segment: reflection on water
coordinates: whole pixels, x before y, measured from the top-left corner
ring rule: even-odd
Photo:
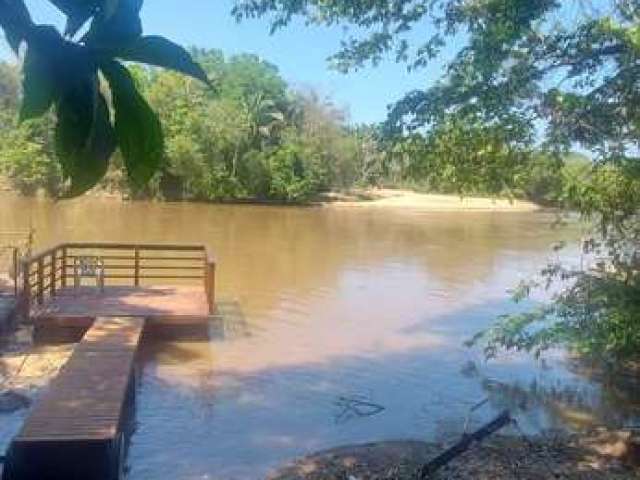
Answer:
[[[473,420],[480,423],[507,404],[516,410],[522,426],[529,431],[588,421],[621,422],[637,416],[637,398],[627,396],[572,368],[559,352],[542,365],[524,356],[511,355],[485,366],[478,352],[466,349],[461,342],[502,313],[515,310],[505,291],[533,271],[548,258],[551,244],[560,239],[576,240],[578,227],[550,230],[551,215],[527,213],[422,213],[304,208],[137,203],[123,204],[113,201],[90,199],[61,203],[6,198],[0,211],[2,228],[36,227],[40,247],[63,240],[207,242],[219,258],[218,280],[219,318],[211,323],[211,341],[167,342],[148,340],[143,347],[137,412],[138,426],[132,440],[129,477],[134,480],[153,478],[201,479],[258,478],[275,465],[306,452],[346,443],[401,438],[433,439],[460,432],[469,408],[489,396],[489,406]]]

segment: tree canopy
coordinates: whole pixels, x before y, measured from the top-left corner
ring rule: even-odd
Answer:
[[[308,22],[327,25],[345,23],[355,27],[355,33],[331,59],[333,65],[344,72],[376,63],[389,53],[412,69],[430,68],[432,60],[443,53],[445,47],[454,48],[455,54],[448,63],[440,82],[426,89],[409,92],[395,103],[390,112],[389,127],[413,130],[438,124],[453,116],[479,118],[485,125],[499,122],[517,128],[523,125],[531,127],[535,121],[544,121],[543,139],[550,144],[566,147],[574,142],[592,151],[603,159],[615,160],[632,155],[638,138],[637,88],[640,46],[638,20],[640,13],[640,2],[632,0],[613,0],[598,2],[543,0],[408,0],[371,2],[304,0],[253,0],[238,2],[234,10],[237,19],[258,16],[270,16],[273,31],[282,28],[298,16],[303,16]]]

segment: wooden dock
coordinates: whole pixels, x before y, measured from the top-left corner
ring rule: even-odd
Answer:
[[[34,324],[36,336],[55,336],[68,330],[81,334],[90,326],[95,318],[101,316],[124,316],[145,318],[148,325],[191,325],[206,324],[215,307],[215,262],[204,245],[189,245],[91,243],[65,243],[38,254],[23,261],[23,317],[27,318]],[[94,284],[77,286],[75,277],[78,260],[85,258],[99,259],[103,269],[105,286],[101,289]]]
[[[99,317],[87,332],[58,376],[36,403],[21,430],[11,443],[2,480],[99,480],[119,480],[122,475],[128,419],[133,410],[134,380],[133,372],[135,356],[145,321],[137,317]]]
[[[107,243],[65,243],[23,260],[21,270],[23,282],[20,308],[23,319],[33,323],[36,335],[41,338],[72,332],[71,339],[79,342],[68,362],[37,402],[7,452],[2,480],[121,480],[127,441],[127,426],[133,414],[135,389],[134,362],[137,349],[144,328],[157,326],[173,330],[184,327],[206,327],[215,309],[215,264],[206,247],[201,245],[122,244]],[[89,285],[82,285],[83,277],[88,277]],[[90,264],[89,273],[81,268]]]

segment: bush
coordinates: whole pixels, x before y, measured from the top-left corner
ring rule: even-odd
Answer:
[[[565,201],[579,210],[585,218],[598,220],[600,236],[583,241],[583,268],[568,267],[559,261],[545,267],[538,278],[520,285],[513,298],[518,302],[528,297],[534,289],[558,288],[550,303],[523,313],[504,316],[491,328],[478,334],[471,342],[483,344],[487,356],[494,356],[501,350],[518,350],[533,351],[536,355],[553,346],[564,346],[583,354],[603,360],[614,361],[638,358],[640,350],[640,227],[637,208],[640,203],[640,177],[628,173],[624,167],[594,165],[589,168],[573,165],[568,174],[575,176],[575,183],[567,181]]]
[[[312,182],[305,177],[304,165],[297,148],[292,146],[284,146],[275,151],[269,158],[269,163],[271,174],[271,182],[269,192],[271,198],[284,201],[302,201],[306,200],[314,193]]]
[[[246,191],[252,196],[258,199],[266,199],[270,196],[271,178],[271,173],[269,163],[269,156],[267,152],[252,150],[243,156],[239,172],[239,178]]]
[[[7,178],[12,187],[24,195],[33,195],[42,190],[54,197],[60,192],[62,185],[62,174],[59,164],[52,155],[46,152],[43,145],[45,140],[36,141],[33,137],[37,126],[28,121],[25,125],[13,127],[5,133],[2,145],[0,145],[0,170]]]

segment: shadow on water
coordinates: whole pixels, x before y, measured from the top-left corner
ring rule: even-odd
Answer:
[[[620,425],[639,420],[638,390],[627,391],[622,399],[619,385],[600,382],[574,369],[560,353],[534,365],[529,357],[513,355],[485,365],[477,353],[462,347],[458,322],[471,330],[492,312],[506,308],[502,302],[477,306],[432,321],[433,328],[421,324],[405,329],[403,335],[430,337],[432,341],[425,346],[396,349],[381,344],[377,350],[324,354],[322,344],[315,344],[316,354],[313,360],[287,362],[288,351],[296,348],[286,337],[280,344],[280,358],[261,358],[258,365],[250,359],[251,352],[258,356],[260,331],[253,332],[242,315],[222,318],[220,323],[212,325],[213,342],[147,345],[139,396],[138,425],[131,449],[131,479],[154,478],[164,474],[174,478],[259,478],[269,470],[291,458],[336,445],[395,439],[447,440],[461,435],[470,408],[486,397],[489,405],[473,415],[470,428],[485,422],[505,407],[511,408],[526,433],[561,428],[580,428],[599,424]],[[227,362],[219,357],[235,349],[242,354]]]

